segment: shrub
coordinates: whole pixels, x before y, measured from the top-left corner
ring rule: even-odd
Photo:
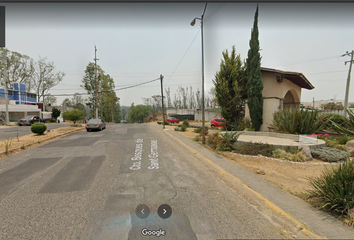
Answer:
[[[184,120],[183,123],[184,126],[189,127],[190,127],[188,120]]]
[[[162,123],[163,122],[159,122],[158,120],[157,124],[161,125]]]
[[[81,120],[84,118],[84,112],[76,109],[71,110],[73,111],[67,111],[62,114],[64,116],[62,117],[71,121],[73,121],[74,124],[76,124],[76,121]]]
[[[250,119],[246,118],[242,119],[240,119],[236,122],[230,124],[230,127],[232,131],[244,131],[247,127],[247,129],[251,129],[252,127],[252,125]]]
[[[179,127],[175,127],[174,129],[175,131],[179,131],[181,129]]]
[[[185,132],[187,128],[184,124],[180,129],[180,131],[181,131]]]
[[[196,137],[192,140],[199,142],[197,141],[200,141],[203,139],[201,137],[203,136],[200,135],[199,135],[195,136]]]
[[[49,121],[52,123],[56,122],[55,119],[50,119]],[[59,121],[59,120],[58,119],[58,121]]]
[[[243,132],[238,132],[234,131],[236,132],[226,132],[222,134],[220,134],[221,138],[226,141],[230,141],[232,143],[236,142],[238,138],[242,133]]]
[[[322,147],[322,148],[311,150],[311,153],[312,157],[317,158],[324,161],[329,162],[333,162],[344,161],[350,158],[350,154],[348,152],[334,148],[326,147]]]
[[[273,128],[278,132],[283,131],[281,132],[286,132],[292,134],[310,134],[314,133],[319,132],[324,129],[326,125],[327,125],[331,118],[320,118],[317,110],[311,111],[307,109],[306,110],[294,108],[285,109],[277,112],[273,114],[273,120],[271,126]]]
[[[306,159],[306,155],[301,152],[297,152],[293,153],[292,152],[288,152],[282,149],[275,149],[273,152],[273,157],[287,160],[299,162],[304,162]]]
[[[200,127],[194,130],[196,133],[201,133],[202,131],[202,127]],[[204,129],[205,127],[205,135],[208,130],[208,127],[205,126]]]
[[[335,213],[348,214],[350,210],[354,207],[354,161],[346,161],[346,162],[330,169],[328,168],[325,169],[320,177],[309,178],[310,183],[313,189],[309,190],[310,196],[317,198],[321,203],[320,208],[326,209]]]
[[[269,157],[272,157],[273,155],[273,151],[277,149],[276,148],[274,145],[259,143],[245,142],[247,143],[243,143],[236,146],[234,152],[241,154],[248,155],[261,155]]]
[[[345,109],[348,115],[348,118],[344,118],[344,123],[342,123],[342,125],[337,123],[334,121],[330,121],[333,127],[331,128],[334,130],[340,133],[342,133],[350,135],[354,135],[354,113],[353,111],[349,109]]]
[[[40,135],[41,135],[46,131],[47,127],[44,123],[34,123],[33,125],[32,123],[31,130],[32,132],[37,134]]]
[[[165,121],[165,125],[169,125],[171,124],[167,121]]]
[[[182,127],[182,124],[180,124],[176,126],[181,127]]]
[[[234,147],[231,141],[229,140],[224,139],[218,135],[220,134],[218,133],[214,133],[216,134],[213,134],[207,138],[207,142],[209,146],[215,150],[222,151],[230,151],[234,149]]]

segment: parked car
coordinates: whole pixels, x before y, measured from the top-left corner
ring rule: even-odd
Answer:
[[[18,120],[18,125],[20,126],[24,125],[28,125],[30,126],[34,123],[39,122],[43,122],[43,121],[40,117],[36,116],[27,116]]]
[[[101,131],[106,128],[106,123],[101,119],[90,119],[85,125],[87,131],[95,130],[99,130]]]
[[[174,117],[169,117],[165,120],[168,122],[173,123],[179,123],[180,120]]]
[[[225,122],[223,118],[214,118],[211,122],[211,127],[223,127],[225,126]]]

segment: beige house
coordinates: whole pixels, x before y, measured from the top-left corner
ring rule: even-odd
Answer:
[[[263,83],[263,123],[261,127],[260,131],[269,131],[270,124],[272,123],[273,115],[276,112],[281,109],[289,107],[300,107],[301,93],[302,88],[310,90],[314,88],[314,87],[307,79],[302,73],[296,72],[284,71],[276,69],[267,68],[261,67],[261,71]],[[245,117],[250,118],[248,106],[246,105],[245,113]]]

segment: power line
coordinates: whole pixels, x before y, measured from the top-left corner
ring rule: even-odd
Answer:
[[[332,57],[319,58],[306,61],[295,62],[281,65],[278,66],[285,66],[294,65],[306,63],[320,61],[331,59],[336,58],[340,58],[337,56],[330,56]]]
[[[189,46],[181,59],[177,65],[177,66],[170,77],[169,78],[166,83],[165,86],[167,86],[167,84],[174,74],[180,64],[184,58],[187,53],[194,42],[197,36],[199,35],[200,29],[199,30],[197,33]]]
[[[156,79],[141,83],[129,86],[122,88],[118,88],[111,90],[105,91],[101,91],[97,93],[100,93],[109,92],[122,90],[135,87],[143,85],[149,83],[159,80],[160,80],[160,78],[156,78]],[[53,94],[55,95],[50,94],[46,94],[43,96],[71,96],[75,95],[75,93],[73,94]],[[91,95],[93,94],[83,93],[78,93],[81,95]]]
[[[209,19],[218,11],[227,3],[223,3],[221,4],[207,17],[206,18],[204,21],[204,23]]]

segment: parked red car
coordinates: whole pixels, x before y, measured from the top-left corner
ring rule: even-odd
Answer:
[[[180,120],[174,117],[170,117],[166,119],[167,122],[174,123],[179,123]]]
[[[225,125],[224,119],[222,118],[214,118],[211,122],[211,127],[224,127]]]

